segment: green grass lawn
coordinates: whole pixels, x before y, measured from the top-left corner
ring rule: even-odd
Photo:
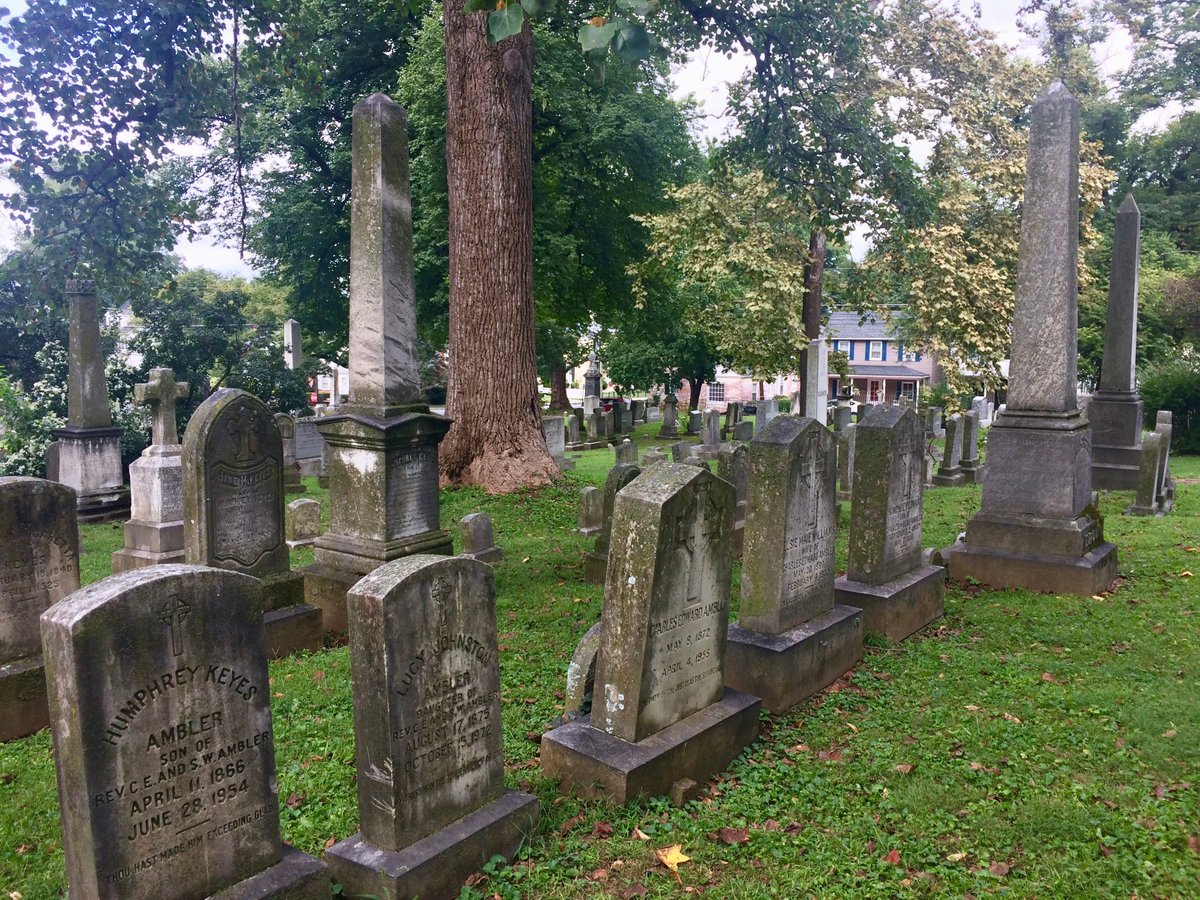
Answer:
[[[442,517],[449,527],[471,510],[491,513],[505,557],[496,574],[508,780],[542,798],[543,822],[513,867],[489,871],[467,896],[585,897],[682,896],[703,892],[722,897],[873,897],[1000,894],[1047,897],[1188,897],[1200,895],[1200,543],[1200,484],[1181,483],[1174,512],[1161,520],[1123,517],[1131,494],[1103,496],[1107,538],[1119,546],[1121,583],[1112,595],[1080,598],[951,586],[945,618],[898,647],[873,646],[849,677],[785,716],[763,719],[763,737],[698,801],[678,810],[661,801],[628,810],[562,798],[537,769],[538,737],[560,708],[565,668],[576,642],[600,616],[602,589],[581,583],[583,539],[574,534],[578,488],[601,483],[614,455],[609,450],[588,452],[560,484],[539,492],[492,498],[473,488],[442,492]],[[338,647],[270,665],[284,840],[312,854],[356,830],[354,755],[348,652]],[[44,733],[0,748],[0,899],[60,897],[64,878],[50,738]],[[979,504],[980,487],[970,486],[927,491],[925,545],[950,544]],[[90,582],[110,573],[109,554],[122,543],[119,526],[84,527],[83,576]],[[655,851],[678,843],[689,858],[674,875],[656,861]],[[1173,460],[1176,479],[1200,479],[1200,457]],[[849,504],[844,504],[838,558],[844,563]],[[635,440],[648,447],[659,425],[640,426]],[[327,499],[310,478],[310,496]],[[294,566],[311,561],[299,551]]]

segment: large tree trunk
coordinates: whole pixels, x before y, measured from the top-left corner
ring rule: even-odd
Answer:
[[[446,146],[449,199],[449,291],[450,311],[447,415],[455,421],[440,449],[440,467],[444,482],[477,484],[493,494],[548,484],[559,472],[545,445],[537,384],[532,279],[532,35],[527,23],[521,34],[490,47],[485,39],[486,13],[463,14],[461,2],[446,2],[444,9],[448,104]]]
[[[555,364],[550,371],[550,386],[551,390],[549,410],[553,412],[564,412],[571,409],[571,404],[567,392],[566,369],[565,364]]]
[[[693,411],[697,410],[700,398],[700,393],[704,382],[696,378],[687,378],[690,386],[689,405],[689,409]]]
[[[806,410],[809,387],[808,380],[808,352],[807,344],[820,336],[820,321],[823,274],[826,252],[826,239],[824,230],[814,227],[810,232],[808,251],[804,269],[803,319],[805,336],[807,340],[805,349],[801,353],[801,400]]]

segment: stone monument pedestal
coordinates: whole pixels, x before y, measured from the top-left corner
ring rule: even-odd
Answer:
[[[1137,392],[1097,391],[1089,401],[1087,415],[1092,427],[1092,480],[1094,488],[1106,490],[1136,490],[1141,459],[1144,404]]]
[[[978,459],[968,461],[964,460],[960,468],[965,484],[983,484],[984,464]],[[934,483],[936,483],[937,474],[933,476]]]
[[[415,554],[453,555],[451,534],[439,527],[437,447],[452,424],[448,418],[429,413],[426,405],[414,405],[386,418],[374,418],[348,406],[349,414],[322,417],[317,426],[328,448],[326,468],[331,493],[340,499],[331,505],[328,531],[315,541],[314,564],[304,569],[306,602],[322,610],[325,632],[341,632],[347,630],[346,593],[359,579],[388,561]]]
[[[890,641],[899,642],[944,615],[944,590],[946,570],[941,566],[923,565],[886,583],[879,585],[850,580],[845,575],[836,579],[834,588],[836,602],[862,611],[864,631],[885,635]]]
[[[1019,587],[1046,592],[1091,595],[1106,589],[1116,575],[1116,546],[1103,540],[1102,520],[1094,508],[1091,487],[1090,430],[1088,420],[1075,409],[1068,412],[1005,411],[990,431],[988,468],[982,507],[968,523],[965,542],[955,545],[950,562],[952,577],[961,580],[972,578],[991,587]]]
[[[266,576],[261,579],[263,588],[262,595],[267,651],[268,659],[282,658],[301,650],[317,651],[323,648],[323,616],[320,608],[305,602],[305,576],[299,572],[285,572]]]
[[[399,851],[385,851],[366,843],[359,832],[325,850],[323,858],[333,879],[341,884],[345,896],[446,898],[458,897],[465,880],[484,866],[496,854],[512,860],[526,836],[532,832],[540,817],[537,797],[516,791],[507,791],[498,799]]]
[[[968,483],[968,476],[961,466],[945,470],[938,470],[931,479],[934,486],[949,487],[957,487],[962,486]]]
[[[282,847],[282,860],[273,866],[223,890],[214,896],[214,900],[294,900],[325,900],[329,894],[329,872],[324,863],[284,843]]]
[[[185,562],[182,510],[182,475],[179,449],[176,445],[170,453],[151,453],[163,447],[151,447],[129,466],[133,517],[124,524],[125,548],[112,553],[112,569],[115,574],[146,566]]]
[[[725,682],[728,686],[758,697],[771,714],[779,714],[822,690],[861,659],[863,651],[863,616],[861,610],[838,604],[831,610],[780,634],[773,634],[743,629],[737,621],[730,625],[726,650]]]
[[[79,521],[101,521],[126,516],[130,507],[129,488],[123,484],[120,443],[123,429],[116,427],[80,428],[70,426],[52,431],[58,445],[58,481],[76,490]]]
[[[690,798],[686,786],[693,789],[724,768],[758,737],[760,699],[727,687],[721,699],[635,743],[620,738],[592,726],[588,715],[546,733],[541,741],[541,768],[548,776],[560,780],[561,786],[589,799],[606,798],[619,806],[642,797],[671,796],[677,803]]]

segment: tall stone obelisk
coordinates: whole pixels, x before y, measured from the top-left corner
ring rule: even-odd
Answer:
[[[1140,212],[1132,195],[1127,195],[1117,214],[1112,254],[1103,355],[1098,389],[1092,396],[1088,410],[1094,440],[1092,473],[1095,487],[1105,489],[1136,490],[1140,465],[1143,421],[1143,402],[1135,385],[1140,235]]]
[[[129,489],[124,484],[120,445],[123,428],[113,427],[105,378],[105,359],[101,343],[95,281],[72,278],[66,282],[66,294],[70,309],[69,332],[68,416],[66,427],[52,431],[57,441],[57,481],[76,489],[79,520],[92,521],[124,516],[130,505]]]
[[[1041,591],[1092,595],[1106,588],[1116,575],[1116,546],[1103,540],[1103,524],[1093,502],[1091,429],[1077,402],[1077,320],[1079,103],[1057,80],[1033,105],[1022,216],[1007,409],[1000,414],[990,430],[981,508],[968,524],[965,541],[954,548],[950,566],[954,578],[973,578],[992,587],[1023,587]]]
[[[415,553],[452,554],[452,539],[440,526],[438,448],[452,422],[431,412],[421,393],[417,345],[410,186],[405,111],[387,96],[379,92],[358,103],[353,110],[349,343],[350,401],[316,425],[326,442],[330,498],[330,529],[315,542],[314,565],[306,569],[306,601],[323,609],[326,631],[346,630],[345,594],[358,579],[388,561]]]

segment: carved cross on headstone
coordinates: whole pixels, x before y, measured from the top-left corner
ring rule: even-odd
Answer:
[[[184,601],[177,595],[173,595],[166,601],[159,615],[159,619],[171,627],[172,635],[172,647],[174,656],[179,656],[183,654],[182,624],[187,618],[190,612],[191,606]]]
[[[922,448],[920,442],[909,435],[900,442],[894,451],[904,468],[904,497],[911,497],[916,494],[923,479],[922,464],[923,466]]]
[[[810,433],[805,442],[805,446],[802,452],[805,460],[801,476],[806,488],[810,493],[819,492],[827,467],[826,454],[822,452],[819,439],[817,433]],[[808,527],[816,529],[818,522],[819,504],[812,501],[809,505],[809,516]]]
[[[448,631],[446,605],[453,593],[453,589],[449,581],[444,577],[438,577],[431,589],[431,597],[437,609],[438,615],[438,627],[439,633],[445,635]]]
[[[227,432],[238,440],[238,446],[235,456],[235,461],[251,460],[258,450],[258,434],[261,424],[254,410],[246,406],[241,406],[233,415],[227,426]]]
[[[186,382],[176,382],[173,371],[169,368],[156,368],[150,370],[150,382],[135,385],[134,405],[150,407],[152,416],[152,444],[157,445],[179,445],[179,440],[176,418],[176,402],[186,396],[190,385]]]

